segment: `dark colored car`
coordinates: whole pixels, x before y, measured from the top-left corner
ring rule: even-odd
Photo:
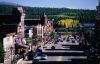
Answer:
[[[42,54],[41,56],[41,60],[46,60],[47,59],[47,55],[46,54]]]
[[[63,40],[66,40],[66,38],[63,38]]]
[[[67,38],[66,42],[69,42],[69,38]]]
[[[37,48],[35,52],[40,56],[42,55],[42,49],[38,48]]]
[[[51,46],[51,49],[54,50],[55,48],[55,46]]]

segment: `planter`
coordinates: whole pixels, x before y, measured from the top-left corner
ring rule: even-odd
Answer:
[[[4,59],[0,59],[0,63],[4,63]]]

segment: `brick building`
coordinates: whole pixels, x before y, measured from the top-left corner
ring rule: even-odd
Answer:
[[[42,43],[44,39],[44,38],[48,32],[50,34],[51,31],[52,33],[53,29],[53,21],[48,21],[47,17],[44,12],[44,15],[39,19],[25,19],[25,25],[27,26],[31,26],[33,29],[33,36],[37,35],[38,36],[42,38]],[[30,27],[30,29],[31,29],[31,28]]]
[[[24,15],[25,17],[24,11],[22,7],[16,7],[18,8],[13,8],[12,14],[0,14],[0,41],[2,41],[5,52],[4,63],[5,64],[9,64],[7,63],[12,64],[10,63],[11,61],[11,56],[12,54],[10,49],[13,45],[14,47],[14,39],[13,35],[18,34],[23,35],[22,38],[24,35]],[[21,29],[19,29],[20,26]],[[21,32],[18,31],[22,30],[21,31]]]

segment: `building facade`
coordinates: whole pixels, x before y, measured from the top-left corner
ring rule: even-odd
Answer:
[[[35,36],[39,36],[41,38],[41,42],[45,42],[47,38],[45,38],[46,36],[50,34],[53,30],[53,21],[48,21],[47,16],[46,17],[45,12],[40,19],[25,19],[25,25],[28,26],[33,27],[33,38]],[[30,29],[31,29],[31,28],[30,27]]]
[[[99,1],[99,3],[97,7],[97,14],[96,18],[95,29],[96,39],[99,43],[100,41],[100,0]]]
[[[14,42],[14,35],[19,34],[19,33],[24,34],[24,15],[25,17],[23,10],[23,8],[21,7],[16,7],[18,8],[13,8],[12,13],[13,14],[4,14],[0,15],[0,40],[2,40],[5,53],[4,60],[4,64],[9,64],[5,61],[8,60],[10,63],[11,58],[8,57],[12,57],[10,56],[15,53],[12,52],[11,54],[11,48],[14,47],[15,43]],[[19,25],[21,29],[19,31]],[[22,32],[19,32],[20,31]]]

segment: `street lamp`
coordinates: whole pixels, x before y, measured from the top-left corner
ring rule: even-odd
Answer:
[[[10,47],[11,53],[11,64],[13,64],[13,47]]]
[[[83,36],[83,28],[82,24],[79,24],[80,35]]]

